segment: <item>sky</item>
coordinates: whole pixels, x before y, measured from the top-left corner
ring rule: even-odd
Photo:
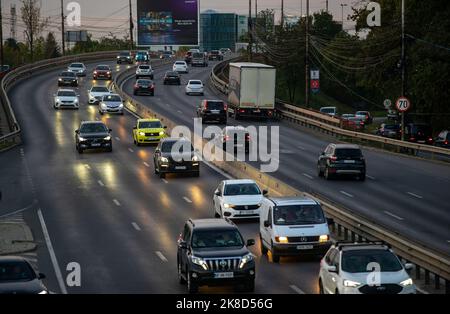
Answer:
[[[128,0],[77,0],[81,7],[82,25],[81,29],[87,29],[97,37],[107,35],[111,32],[118,37],[122,37],[126,34],[128,27],[128,17],[129,13],[128,4]],[[221,12],[228,12],[242,14],[248,14],[248,0],[200,0],[200,11],[211,9]],[[15,4],[17,12],[17,33],[16,38],[20,41],[24,40],[23,29],[21,26],[20,14],[21,0],[2,0],[3,20],[2,26],[5,39],[10,36],[11,4]],[[49,17],[49,25],[48,29],[56,32],[60,32],[60,0],[39,0],[42,6],[41,12],[42,16]],[[358,0],[329,0],[329,9],[336,20],[341,21],[342,16],[341,7],[341,3],[348,5],[344,9],[344,18],[351,13],[351,5],[357,5]],[[284,9],[286,15],[297,15],[305,14],[306,10],[306,0],[284,0]],[[274,9],[276,14],[276,19],[280,19],[280,14],[281,0],[258,0],[258,11],[266,9]],[[326,0],[310,0],[310,13],[317,12],[326,8]],[[352,28],[353,22],[344,20],[344,28],[348,29]],[[134,20],[136,17],[136,0],[132,0],[133,12]],[[65,6],[73,0],[64,0]],[[138,0],[141,1],[165,1],[163,0]],[[252,0],[253,14],[255,0]]]

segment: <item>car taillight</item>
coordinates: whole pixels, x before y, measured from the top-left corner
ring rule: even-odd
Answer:
[[[432,137],[428,138],[428,142],[432,142],[434,140],[431,138]]]
[[[414,137],[410,137],[410,141],[415,141],[415,138]]]
[[[449,143],[447,140],[443,143],[446,145],[450,144]]]
[[[240,109],[239,112],[241,113],[245,113],[245,110],[244,109]]]

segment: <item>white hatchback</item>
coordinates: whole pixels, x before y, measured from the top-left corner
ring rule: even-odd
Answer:
[[[54,106],[53,104],[54,109],[66,108],[69,107],[77,109],[79,109],[79,96],[74,90],[68,89],[59,89],[55,95],[54,93]]]
[[[186,62],[184,61],[176,61],[173,65],[173,70],[174,72],[183,73],[188,73],[188,66]]]
[[[199,95],[204,95],[204,86],[201,80],[189,80],[185,88],[185,93],[188,95],[196,94]]]

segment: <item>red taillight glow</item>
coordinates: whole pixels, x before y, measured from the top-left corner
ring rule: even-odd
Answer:
[[[239,111],[240,113],[244,113],[246,111],[244,109],[240,109]]]
[[[94,71],[94,74],[97,74],[97,71]]]
[[[224,104],[224,110],[227,111],[228,105],[226,104]]]
[[[447,140],[443,143],[446,145],[450,144],[449,143]]]
[[[335,156],[331,156],[330,159],[330,161],[335,162],[333,161],[337,161],[337,157]]]
[[[415,138],[414,137],[410,137],[410,141],[415,141]]]

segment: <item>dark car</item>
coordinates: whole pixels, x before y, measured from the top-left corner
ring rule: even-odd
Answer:
[[[182,138],[166,138],[161,140],[154,153],[154,168],[155,174],[159,174],[160,178],[164,178],[167,173],[190,173],[197,177],[200,175],[199,159],[196,155],[193,146],[189,140]]]
[[[76,74],[72,72],[66,71],[65,71],[61,73],[58,78],[58,86],[72,86],[77,87],[78,85],[78,79]]]
[[[244,150],[247,154],[249,152],[251,137],[250,139],[250,134],[247,129],[241,126],[228,126],[223,129],[220,137],[217,138],[221,142],[217,143],[222,147],[224,151],[226,151],[230,153],[228,147],[233,148],[235,153],[240,150]]]
[[[186,63],[189,64],[191,63],[192,59],[192,53],[193,52],[189,51],[185,53],[185,57],[184,58]]]
[[[227,106],[224,101],[218,100],[203,100],[197,108],[197,116],[202,118],[203,122],[212,121],[218,121],[222,124],[227,124]]]
[[[154,96],[154,94],[155,86],[153,81],[148,79],[138,79],[135,84],[134,87],[134,92],[133,90],[134,95],[140,95],[138,94],[145,95],[149,95]]]
[[[343,119],[342,120],[342,127],[349,130],[360,131],[364,129],[365,127],[364,118],[360,116],[354,116],[352,117],[347,117]]]
[[[81,123],[79,129],[75,131],[76,149],[81,155],[85,149],[104,149],[109,152],[112,152],[112,144],[111,131],[103,122],[95,121],[86,121]]]
[[[208,58],[210,61],[214,60],[218,61],[222,61],[223,60],[223,56],[222,53],[218,50],[213,50],[209,52]]]
[[[179,73],[174,71],[169,71],[167,72],[166,72],[164,77],[163,82],[164,85],[168,85],[172,84],[181,85],[181,79]]]
[[[105,65],[98,65],[95,69],[93,73],[93,80],[102,79],[112,80],[112,71],[109,66]]]
[[[405,140],[416,143],[423,144],[433,144],[432,129],[430,125],[423,123],[409,123],[405,125]]]
[[[362,117],[364,122],[366,125],[374,123],[373,122],[373,118],[369,111],[357,111],[355,114],[355,116]]]
[[[121,51],[117,57],[117,64],[127,63],[129,64],[133,64],[133,59],[131,53],[128,51],[123,51],[122,53]]]
[[[0,65],[0,79],[1,79],[9,72],[10,72],[11,69],[9,65]]]
[[[5,294],[49,294],[48,290],[41,280],[45,278],[45,275],[41,273],[37,273],[25,258],[16,256],[4,256],[0,258],[0,295]]]
[[[199,287],[205,285],[209,286],[228,285],[240,285],[248,292],[253,292],[255,285],[255,263],[253,254],[246,248],[255,244],[254,240],[250,239],[245,242],[236,225],[230,219],[200,219],[194,220],[190,219],[185,224],[183,231],[178,240],[177,261],[178,276],[181,284],[187,283],[187,288],[189,293],[196,293]]]
[[[390,124],[382,123],[376,132],[376,135],[395,139],[399,139],[400,137],[400,132],[401,128],[399,124]]]
[[[448,130],[442,130],[444,131],[440,132],[436,139],[435,138],[434,145],[437,146],[446,148],[450,148],[450,131]]]
[[[359,181],[364,181],[366,177],[366,164],[365,159],[359,146],[350,144],[329,144],[323,153],[319,157],[317,165],[319,178],[323,176],[328,180],[337,175],[349,175],[358,177]]]

